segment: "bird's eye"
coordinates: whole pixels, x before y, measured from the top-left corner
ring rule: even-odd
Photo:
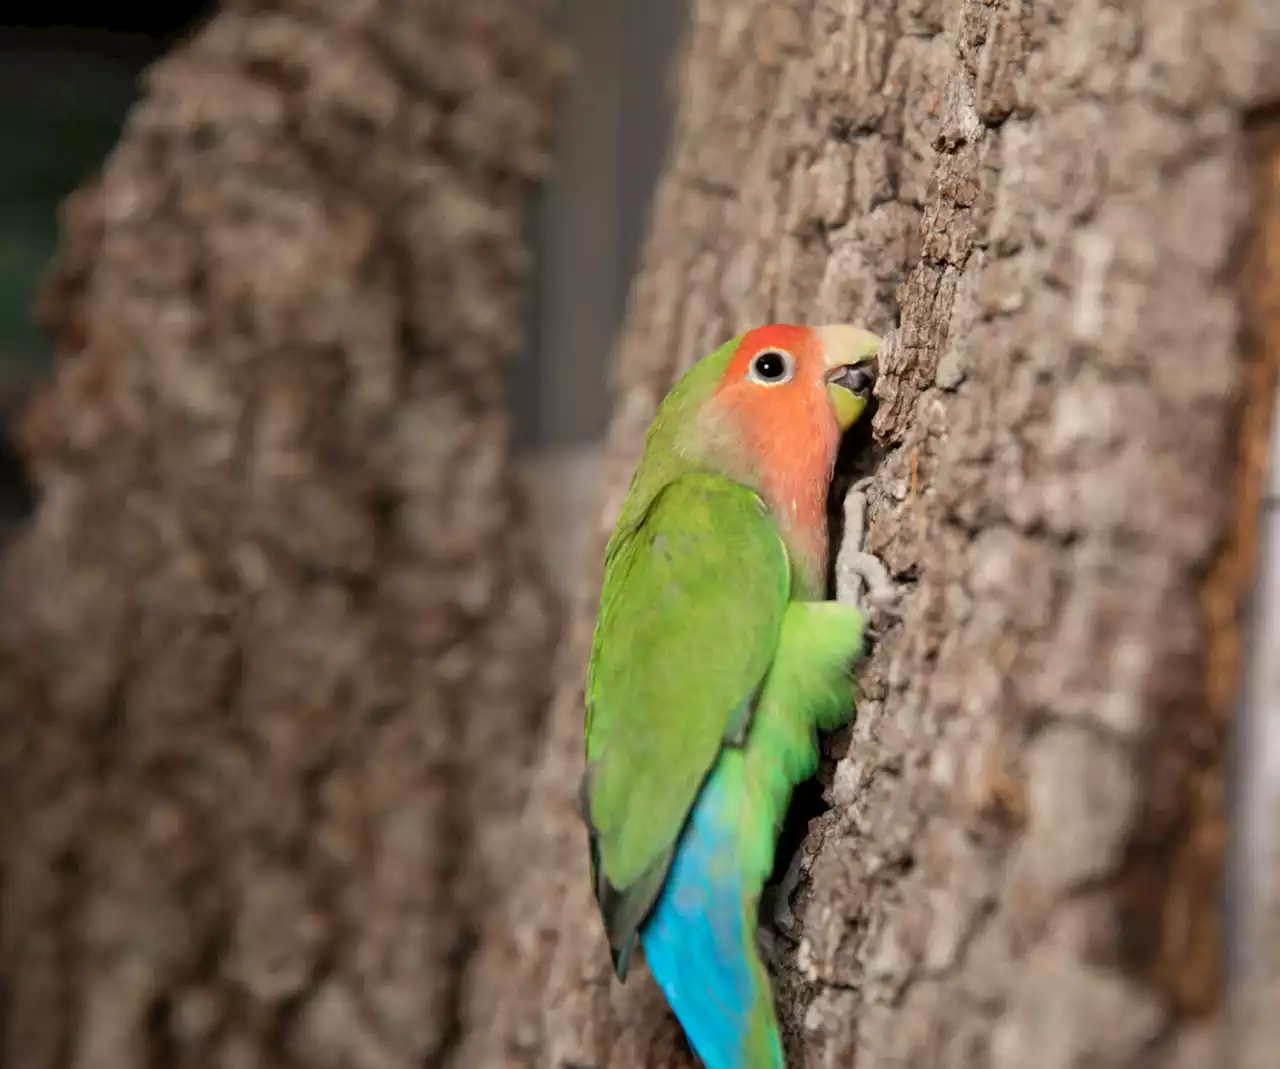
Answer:
[[[777,385],[790,381],[794,374],[794,361],[789,353],[776,349],[766,349],[756,354],[750,363],[749,376],[753,381],[763,385]]]

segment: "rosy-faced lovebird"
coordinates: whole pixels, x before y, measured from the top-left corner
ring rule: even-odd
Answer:
[[[825,600],[828,548],[827,497],[841,435],[862,415],[871,394],[879,338],[859,327],[771,325],[748,331],[698,361],[668,392],[649,429],[643,453],[606,550],[605,573],[586,684],[586,767],[580,798],[589,833],[592,877],[617,976],[623,981],[638,937],[650,970],[707,1069],[779,1069],[785,1064],[769,979],[756,947],[759,903],[794,787],[818,767],[817,731],[839,727],[853,712],[852,666],[863,650],[864,615],[856,606]]]

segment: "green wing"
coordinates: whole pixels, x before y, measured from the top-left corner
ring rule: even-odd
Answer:
[[[659,493],[639,524],[610,549],[587,682],[586,711],[587,774],[583,787],[584,814],[591,832],[593,879],[619,976],[623,978],[634,936],[661,889],[677,839],[702,783],[725,743],[742,743],[757,694],[774,657],[790,590],[789,561],[781,538],[760,497],[739,484],[710,474],[685,474]]]

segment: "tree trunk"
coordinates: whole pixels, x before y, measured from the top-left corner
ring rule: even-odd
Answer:
[[[692,1063],[648,976],[615,984],[588,887],[585,839],[573,802],[581,764],[581,687],[604,542],[656,403],[688,362],[741,329],[770,320],[859,321],[888,334],[875,432],[870,548],[888,562],[904,593],[904,615],[861,669],[858,723],[828,742],[824,812],[811,819],[803,848],[811,861],[796,907],[804,935],[776,977],[791,1065],[1000,1069],[1225,1064],[1208,1052],[1221,991],[1217,897],[1223,859],[1224,742],[1239,670],[1239,610],[1248,582],[1279,344],[1274,246],[1247,244],[1270,227],[1263,207],[1280,186],[1274,104],[1280,103],[1280,8],[1266,0],[1106,3],[1099,0],[694,0],[676,132],[622,341],[600,526],[561,662],[505,916],[492,919],[476,962],[457,1066],[658,1067]]]
[[[0,574],[3,709],[3,1061],[23,1069],[294,1066],[387,1069],[437,1063],[457,1034],[459,969],[500,883],[543,689],[554,624],[509,475],[503,367],[519,343],[523,196],[542,170],[559,63],[531,1],[230,0],[212,22],[148,76],[148,92],[100,178],[66,207],[64,244],[45,309],[63,360],[55,384],[28,414],[23,436],[42,494],[37,516],[8,554]]]

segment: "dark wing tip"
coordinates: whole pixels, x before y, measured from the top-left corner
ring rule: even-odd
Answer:
[[[624,896],[610,884],[604,874],[601,862],[599,835],[591,820],[590,809],[590,769],[581,778],[577,795],[579,813],[588,830],[589,857],[593,890],[609,943],[610,953],[615,973],[621,982],[625,982],[634,941],[634,932],[619,940],[615,920],[623,904]]]
[[[625,983],[629,967],[629,961],[634,945],[634,935],[625,940],[624,945],[620,946],[610,945],[610,951],[615,974],[620,982]]]
[[[577,799],[579,809],[588,830],[589,859],[593,890],[608,941],[614,972],[620,982],[625,982],[629,969],[629,962],[635,946],[638,932],[651,910],[665,880],[674,852],[674,844],[658,855],[634,883],[623,889],[615,887],[606,876],[602,862],[600,836],[591,818],[590,807],[590,768],[580,782]]]
[[[609,945],[610,953],[615,973],[621,982],[625,982],[629,961],[635,938],[635,928],[619,922],[627,907],[627,896],[612,886],[601,870],[598,858],[598,847],[593,837],[592,848],[592,861],[594,890]]]

